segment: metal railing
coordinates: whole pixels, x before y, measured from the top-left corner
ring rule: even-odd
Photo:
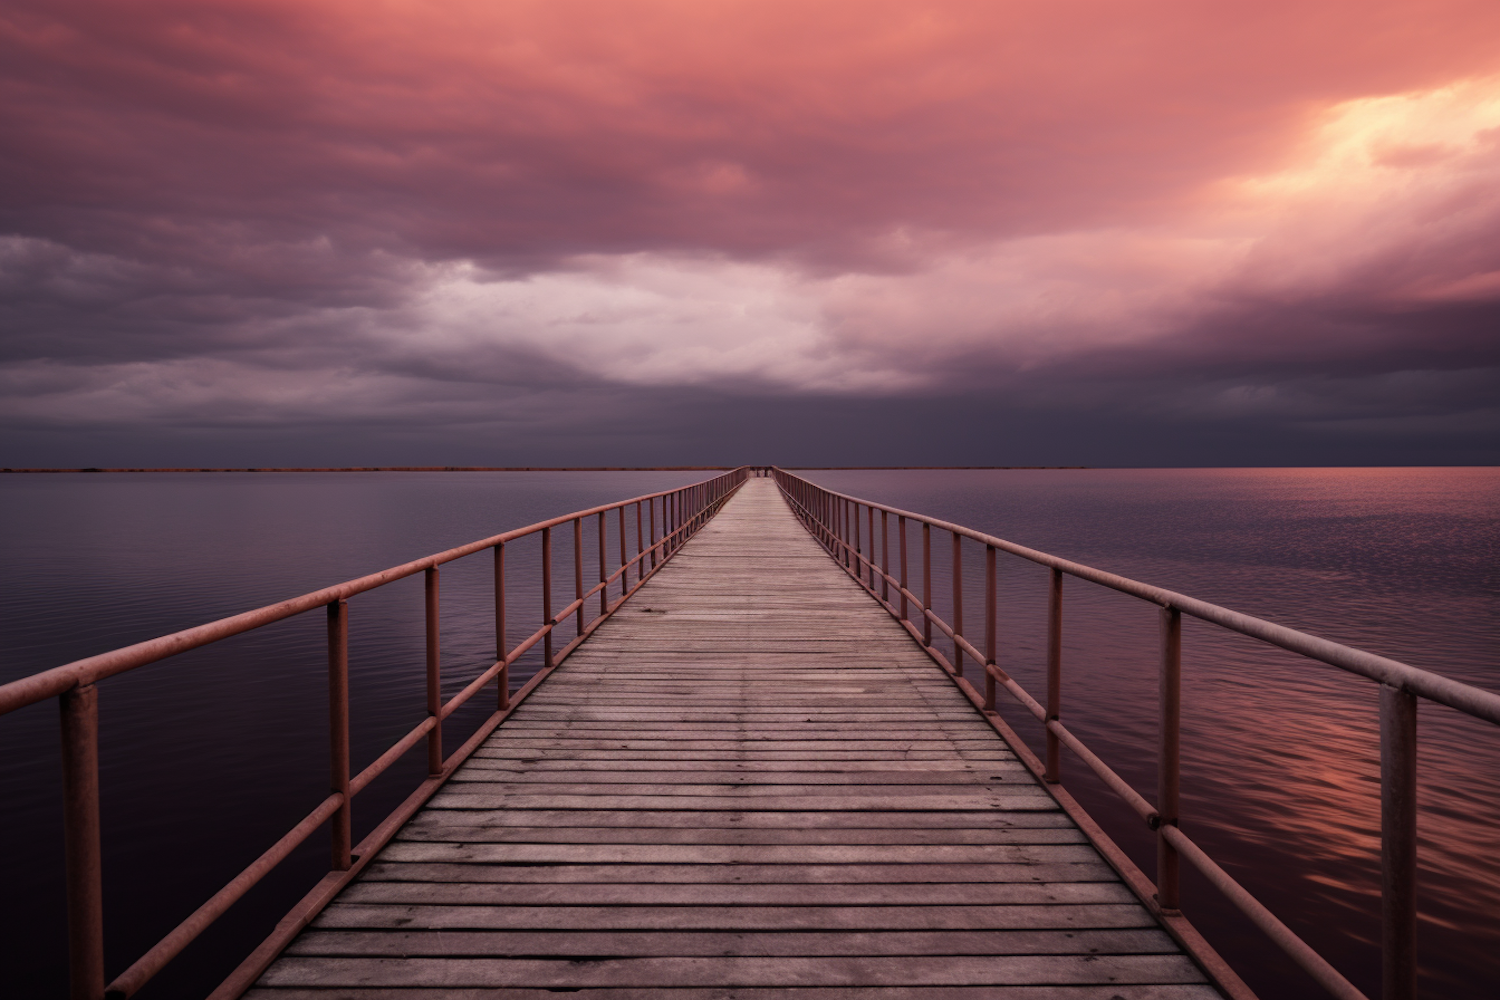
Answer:
[[[1181,621],[1184,614],[1367,678],[1380,684],[1382,1000],[1413,1000],[1416,996],[1416,818],[1417,698],[1422,697],[1500,726],[1500,695],[1377,655],[1025,547],[958,525],[826,489],[778,468],[773,474],[794,512],[832,557],[895,617],[956,682],[1095,841],[1133,889],[1232,996],[1254,996],[1180,915],[1179,862],[1184,858],[1332,995],[1343,1000],[1369,1000],[1180,830]],[[1160,608],[1158,788],[1154,806],[1081,741],[1061,721],[1062,582],[1065,574],[1151,602]],[[997,666],[996,552],[1006,552],[1049,568],[1045,705]],[[1061,748],[1067,746],[1156,833],[1156,881],[1151,884],[1061,787]],[[983,651],[966,637],[963,619],[962,543],[965,538],[984,545],[985,593]],[[1003,688],[1045,727],[1044,759],[1038,759],[996,714],[996,689]],[[933,612],[932,529],[951,535],[952,623]],[[907,524],[921,525],[921,594],[910,589]],[[982,667],[984,690],[980,692],[964,677],[966,656]],[[934,627],[954,643],[952,662],[932,644]],[[896,519],[897,570],[891,574],[890,520]]]
[[[272,605],[87,658],[0,685],[0,716],[53,697],[60,701],[64,794],[64,824],[70,991],[73,1000],[130,997],[324,823],[331,823],[331,870],[212,995],[210,1000],[231,1000],[245,991],[288,942],[329,902],[526,696],[681,547],[754,472],[745,466],[700,483],[575,512],[487,538]],[[319,608],[326,609],[330,705],[331,793],[278,841],[106,986],[105,973],[98,746],[98,681]],[[424,574],[426,718],[358,773],[351,773],[348,658],[349,598],[419,573]],[[458,694],[443,702],[440,689],[439,566],[489,549],[494,557],[496,660]],[[505,557],[507,544],[540,533],[542,624],[522,642],[507,650]],[[351,844],[353,798],[396,761],[425,740],[428,777],[359,844]],[[492,681],[497,683],[497,708],[453,754],[443,757],[442,722]],[[552,606],[552,530],[572,525],[574,598],[558,610]],[[584,589],[583,523],[588,517],[598,520],[598,582]],[[517,693],[510,693],[510,666],[540,642],[543,648],[542,667]],[[553,633],[570,618],[576,619],[575,636],[557,651]],[[608,514],[617,520],[618,559],[608,553]],[[635,555],[628,555],[627,535],[633,519]]]

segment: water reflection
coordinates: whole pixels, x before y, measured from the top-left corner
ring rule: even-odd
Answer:
[[[995,533],[1002,537],[1390,656],[1492,689],[1499,688],[1500,469],[1070,471],[812,472],[820,484]],[[1184,634],[1184,830],[1368,994],[1379,993],[1377,688],[1369,681],[1189,619]],[[1489,998],[1500,970],[1500,731],[1430,703],[1420,709],[1421,896],[1423,987],[1429,996]],[[1156,639],[1154,609],[1126,596],[1069,579],[1065,596],[1064,717],[1085,742],[1151,798],[1155,789]],[[999,591],[1003,665],[1034,694],[1044,691],[1045,569],[1003,556]],[[1196,922],[1265,997],[1323,996],[1205,887],[1189,884],[1187,900]],[[1154,869],[1154,852],[1137,819],[1075,761],[1066,780],[1147,873]],[[982,607],[983,572],[977,551],[965,557],[965,606]],[[934,580],[949,580],[948,538],[934,540]],[[1041,732],[1020,710],[1006,710],[1007,719],[1039,748]],[[952,601],[939,585],[934,606],[945,614]]]

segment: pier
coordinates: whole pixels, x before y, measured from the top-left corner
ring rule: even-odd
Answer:
[[[61,721],[71,996],[76,1000],[130,997],[300,845],[321,831],[330,838],[330,870],[213,993],[210,1000],[470,1000],[580,992],[600,999],[818,997],[834,1000],[1253,1000],[1254,995],[1198,933],[1180,907],[1180,867],[1187,863],[1335,998],[1368,999],[1234,879],[1181,828],[1181,621],[1186,615],[1375,682],[1380,716],[1382,1000],[1413,1000],[1416,992],[1416,708],[1421,698],[1500,725],[1500,696],[1440,675],[910,511],[830,491],[780,469],[742,467],[696,484],[570,513],[255,610],[0,684],[0,715],[55,697]],[[105,970],[98,743],[101,681],[308,612],[327,616],[329,792],[301,821],[124,971]],[[1157,785],[1148,798],[1067,728],[1062,697],[1062,581],[1069,576],[1152,604],[1160,620]],[[358,771],[349,754],[349,610],[359,595],[419,574],[424,581],[426,718]],[[443,565],[472,556],[493,560],[495,653],[455,695],[443,698],[439,591]],[[1000,665],[995,560],[1004,553],[1048,568],[1047,690],[1035,698]],[[1063,757],[1093,773],[1137,815],[1157,842],[1152,876],[1137,867],[1066,790]],[[401,757],[426,749],[427,779],[356,844],[351,817],[357,795]],[[540,619],[519,643],[506,555],[523,538],[539,541]],[[458,708],[482,695],[495,700],[486,721],[446,756],[442,727]],[[1040,723],[1044,744],[1028,748],[996,711],[1005,696]],[[934,546],[951,546],[952,597],[944,616],[934,610]],[[536,674],[514,691],[509,672],[523,657],[540,659]],[[561,604],[554,573],[569,556],[572,599]]]
[[[903,996],[1197,1000],[1220,996],[981,715],[901,627],[837,566],[796,520],[771,479],[751,479],[699,534],[537,689],[265,974],[248,996],[257,1000],[302,1000],[351,990],[462,990],[463,996],[539,996],[548,989],[605,989],[605,996],[867,995],[875,987]]]

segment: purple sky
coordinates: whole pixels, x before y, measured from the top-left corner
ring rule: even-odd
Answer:
[[[0,16],[0,414],[3,465],[864,463],[883,464],[1500,464],[1500,4],[1485,2],[824,2],[354,2],[9,0]]]

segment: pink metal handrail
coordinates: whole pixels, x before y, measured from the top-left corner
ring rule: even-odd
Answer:
[[[0,686],[0,715],[55,697],[61,702],[70,989],[72,1000],[130,997],[318,828],[331,821],[331,870],[212,995],[212,1000],[233,1000],[246,990],[287,943],[323,908],[529,693],[670,558],[756,470],[741,467],[703,482],[579,511],[506,532],[282,602],[66,664]],[[106,986],[105,978],[98,751],[98,681],[318,608],[327,610],[330,707],[331,793],[270,848]],[[356,775],[350,773],[348,683],[348,599],[418,573],[424,573],[426,718]],[[440,565],[488,549],[494,554],[496,661],[454,697],[441,701],[438,602]],[[543,624],[514,648],[506,649],[505,545],[539,532],[542,542]],[[429,777],[358,845],[352,843],[352,798],[398,759],[425,739]],[[457,751],[443,758],[442,721],[493,680],[498,682],[497,709]],[[573,527],[575,599],[554,614],[552,607],[551,529],[571,523]],[[583,582],[582,523],[585,517],[599,518],[599,580],[586,589]],[[509,689],[509,667],[540,642],[544,648],[542,668],[513,696]],[[618,511],[619,566],[610,572],[605,525],[608,512]],[[576,618],[575,637],[560,650],[553,650],[553,632],[570,618]],[[627,559],[626,508],[636,513],[636,555]],[[587,618],[586,602],[598,594],[598,610]],[[611,601],[608,590],[618,582],[620,595]]]
[[[1500,725],[1500,695],[1403,663],[1035,550],[959,525],[823,488],[778,468],[772,473],[794,512],[836,561],[899,621],[1009,740],[1027,764],[1051,786],[1062,804],[1102,836],[1061,787],[1061,747],[1068,747],[1157,833],[1157,878],[1154,886],[1104,837],[1105,853],[1170,930],[1208,964],[1233,995],[1251,995],[1180,915],[1179,860],[1185,858],[1333,996],[1346,1000],[1369,1000],[1180,830],[1181,615],[1185,614],[1371,679],[1380,684],[1382,859],[1382,1000],[1414,1000],[1416,993],[1416,698],[1425,698]],[[1158,797],[1154,806],[1067,729],[1060,720],[1062,579],[1066,574],[1158,604],[1161,623]],[[996,557],[1001,550],[1049,568],[1046,705],[1041,704],[996,665]],[[985,545],[985,650],[979,650],[962,632],[962,542],[965,538]],[[1001,686],[1045,726],[1045,761],[1033,756],[995,713],[996,689]],[[951,534],[954,621],[950,624],[932,610],[931,529]],[[922,595],[908,589],[907,521],[922,525]],[[964,656],[984,666],[985,691],[981,694],[964,678]],[[889,518],[897,518],[898,564],[896,576],[890,572]],[[933,626],[954,643],[953,662],[932,644]],[[860,538],[861,511],[865,513],[867,541]],[[909,619],[913,607],[919,612],[920,627]],[[878,536],[873,523],[878,510],[882,521]]]

